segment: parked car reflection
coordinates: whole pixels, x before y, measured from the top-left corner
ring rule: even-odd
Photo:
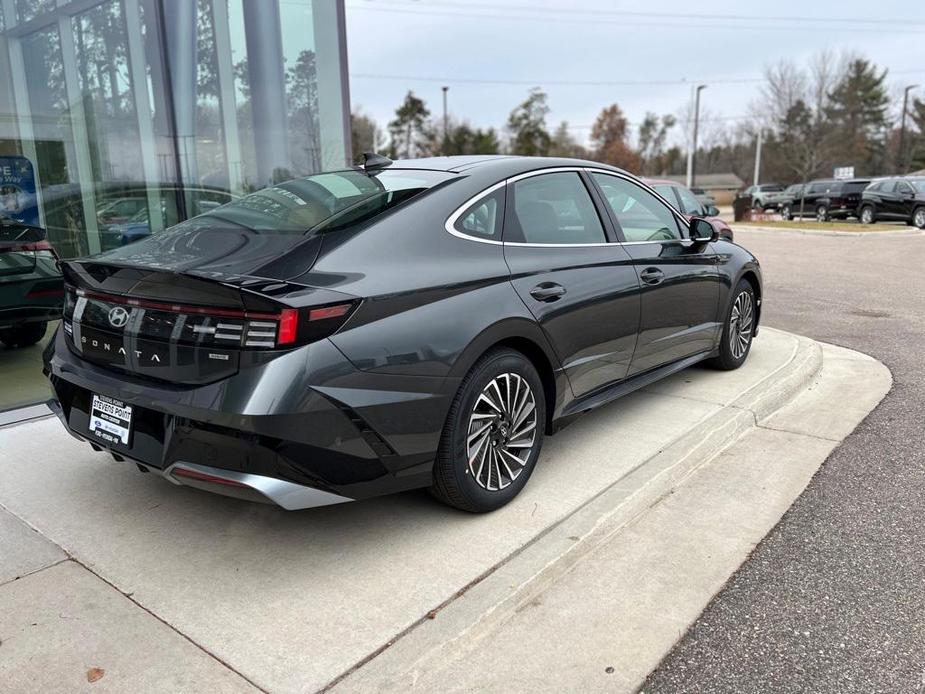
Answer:
[[[57,264],[58,256],[48,240],[44,229],[21,223],[0,214],[0,343],[8,347],[26,347],[38,343],[46,333],[48,321],[58,318],[62,311],[64,292],[63,279]]]

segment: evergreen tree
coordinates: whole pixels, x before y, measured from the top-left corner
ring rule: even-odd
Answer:
[[[434,148],[435,134],[429,123],[430,112],[423,101],[409,91],[401,105],[396,110],[396,118],[388,124],[391,139],[390,150],[390,156],[409,158],[430,154]]]
[[[450,124],[447,134],[442,147],[442,153],[448,156],[457,155],[486,154],[498,154],[500,145],[495,129],[490,128],[483,130],[479,128],[473,128],[466,122],[459,124]]]
[[[510,148],[512,154],[531,156],[544,156],[548,154],[551,142],[551,138],[546,126],[546,117],[549,111],[547,103],[547,95],[539,88],[532,88],[529,93],[527,99],[511,112],[506,126],[511,139]]]
[[[884,165],[887,132],[889,123],[888,115],[889,99],[885,85],[887,70],[878,73],[876,66],[866,59],[856,58],[849,63],[843,76],[829,96],[829,104],[826,109],[826,115],[831,123],[834,136],[839,145],[840,156],[844,158],[843,165],[854,165],[857,175],[867,175],[880,173]]]

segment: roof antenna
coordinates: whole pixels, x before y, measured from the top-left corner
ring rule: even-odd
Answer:
[[[386,168],[394,163],[390,158],[371,152],[367,152],[363,154],[363,163],[362,167],[366,173]]]

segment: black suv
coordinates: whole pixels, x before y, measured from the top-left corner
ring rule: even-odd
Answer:
[[[925,230],[925,177],[910,177],[908,178],[889,178],[874,182],[863,192],[859,218],[862,223],[871,224],[879,220],[898,220]]]
[[[870,179],[856,179],[846,180],[824,179],[810,182],[804,186],[797,185],[791,186],[786,191],[787,197],[781,203],[780,209],[783,218],[789,220],[795,217],[814,217],[819,221],[858,216],[862,192],[870,183]]]

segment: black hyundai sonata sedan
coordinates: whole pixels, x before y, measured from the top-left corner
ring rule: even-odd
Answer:
[[[122,248],[62,264],[66,285],[65,319],[45,353],[45,367],[56,396],[53,406],[71,435],[179,484],[298,509],[423,487],[454,507],[476,512],[499,508],[522,490],[535,466],[543,440],[574,417],[704,359],[724,370],[743,364],[759,325],[762,288],[759,263],[747,250],[720,237],[706,219],[687,220],[653,190],[621,170],[581,160],[510,157],[458,157],[397,161],[367,154],[365,167],[308,176],[264,189]]]

